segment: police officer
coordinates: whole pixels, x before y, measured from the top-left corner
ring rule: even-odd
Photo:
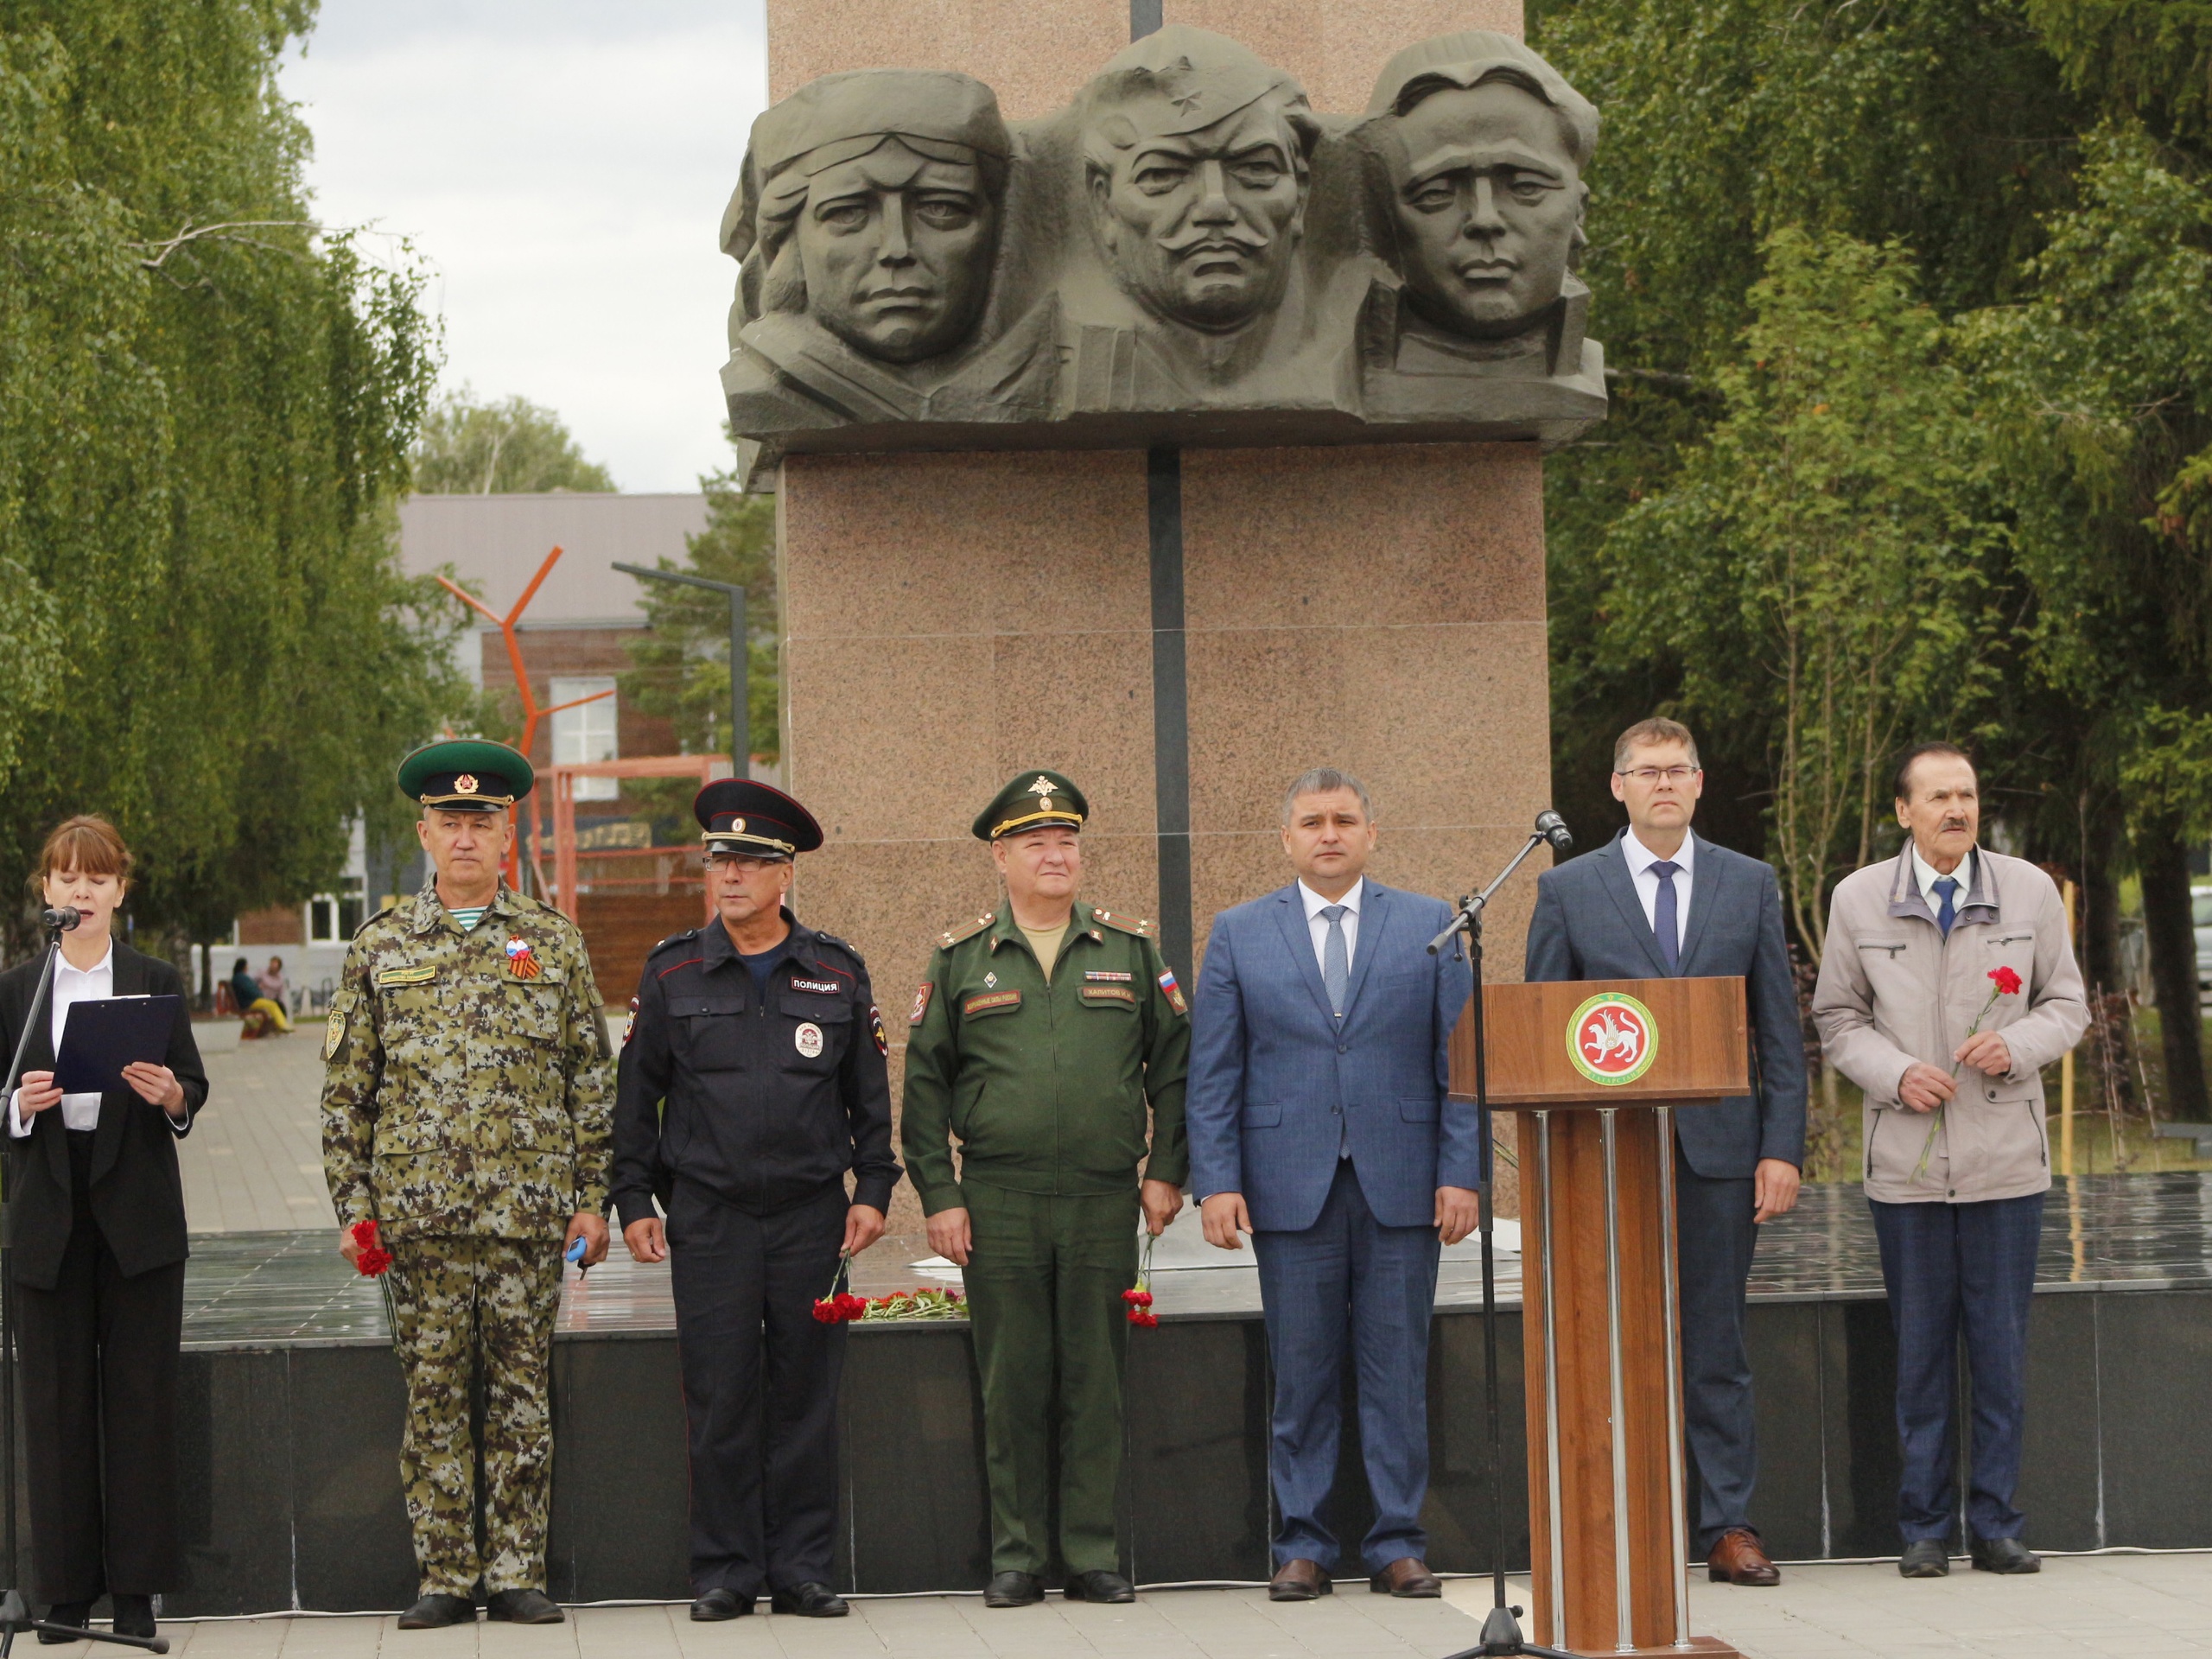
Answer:
[[[622,1046],[616,1114],[613,1195],[629,1250],[639,1263],[671,1261],[689,1433],[692,1619],[719,1620],[751,1613],[765,1581],[773,1611],[842,1618],[848,1605],[830,1588],[836,1499],[836,1402],[844,1348],[843,1326],[817,1322],[812,1307],[840,1276],[840,1256],[860,1253],[879,1239],[899,1168],[893,1158],[886,1034],[861,957],[844,942],[799,925],[785,904],[798,855],[822,845],[820,825],[799,802],[765,784],[729,779],[708,785],[695,800],[717,920],[663,942],[647,958]]]
[[[607,1032],[582,937],[568,918],[505,885],[500,872],[514,836],[510,808],[535,782],[528,760],[502,744],[461,740],[427,745],[401,763],[398,786],[422,805],[416,830],[434,874],[416,897],[372,917],[353,939],[325,1030],[324,1162],[348,1261],[359,1255],[353,1226],[375,1219],[390,1270],[408,1407],[399,1464],[418,1565],[422,1596],[398,1620],[405,1630],[473,1622],[480,1579],[489,1618],[525,1624],[561,1623],[563,1611],[544,1592],[551,1459],[549,1374],[566,1244],[583,1238],[587,1267],[605,1258],[609,1122]],[[470,1433],[470,1393],[481,1383],[482,1549],[477,1543],[477,1449]]]
[[[1135,1280],[1137,1212],[1157,1236],[1179,1211],[1188,1165],[1182,1110],[1191,1036],[1185,1000],[1143,922],[1077,901],[1085,798],[1064,776],[1043,770],[1014,778],[973,823],[1005,883],[1005,903],[943,935],[910,1014],[902,1125],[906,1164],[919,1190],[932,1247],[963,1268],[982,1393],[994,1546],[987,1606],[1016,1606],[1039,1600],[1052,1547],[1047,1471],[1058,1438],[1058,1554],[1070,1599],[1127,1603],[1135,1593],[1119,1568],[1114,1506],[1122,1456],[1122,1364],[1127,1332],[1122,1293]],[[962,1143],[962,1167],[956,1176],[947,1135]]]

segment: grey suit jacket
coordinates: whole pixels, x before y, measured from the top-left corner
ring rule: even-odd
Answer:
[[[1688,918],[1676,977],[1742,976],[1746,982],[1754,1094],[1681,1110],[1675,1116],[1678,1141],[1692,1170],[1707,1178],[1750,1178],[1760,1159],[1775,1158],[1802,1166],[1804,1154],[1807,1093],[1804,1046],[1777,879],[1770,866],[1694,836],[1696,851]],[[1669,977],[1616,836],[1611,842],[1541,874],[1526,947],[1525,977],[1529,982]]]

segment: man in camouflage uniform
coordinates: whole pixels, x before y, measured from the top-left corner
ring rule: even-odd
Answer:
[[[372,1218],[393,1259],[390,1272],[409,1407],[399,1463],[419,1568],[421,1597],[398,1620],[409,1630],[474,1621],[480,1579],[491,1618],[532,1624],[561,1622],[563,1611],[544,1592],[550,1471],[550,1365],[566,1243],[584,1239],[586,1267],[605,1258],[610,1147],[609,1043],[582,936],[566,917],[504,885],[499,874],[513,834],[510,807],[534,782],[527,759],[499,744],[448,741],[416,751],[400,766],[400,788],[423,806],[418,832],[435,876],[415,898],[372,917],[353,940],[327,1026],[322,1119],[326,1171],[349,1262],[359,1252],[352,1228]],[[484,1395],[482,1548],[480,1554],[469,1397],[480,1377]]]
[[[1114,1507],[1122,1459],[1122,1371],[1127,1331],[1122,1292],[1135,1282],[1138,1210],[1156,1236],[1179,1210],[1187,1164],[1183,1110],[1191,1033],[1185,1000],[1144,922],[1076,901],[1086,801],[1059,773],[1037,771],[1015,778],[974,823],[1007,884],[1006,903],[943,936],[911,1012],[901,1126],[906,1165],[921,1196],[932,1247],[963,1268],[982,1388],[994,1544],[988,1606],[1037,1602],[1055,1541],[1069,1599],[1127,1603],[1135,1593],[1120,1572]],[[1057,1431],[1059,1536],[1052,1538],[1048,1474]],[[948,1134],[962,1144],[957,1176]]]

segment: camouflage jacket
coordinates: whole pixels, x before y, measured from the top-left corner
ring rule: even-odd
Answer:
[[[464,935],[430,884],[414,898],[372,917],[352,940],[325,1033],[326,1077],[321,1104],[326,1178],[342,1226],[374,1217],[388,1234],[560,1237],[572,1213],[606,1211],[611,1145],[610,1048],[585,944],[577,927],[555,910],[503,886],[475,929]]]
[[[1126,1193],[1135,1185],[1140,1161],[1145,1178],[1182,1185],[1189,1170],[1183,1115],[1191,1036],[1186,1002],[1144,923],[1078,902],[1049,982],[1007,905],[942,936],[909,1014],[901,1126],[906,1166],[928,1215],[965,1205],[963,1180],[1026,1193],[1071,1196]],[[956,1177],[949,1136],[961,1144],[960,1173]]]

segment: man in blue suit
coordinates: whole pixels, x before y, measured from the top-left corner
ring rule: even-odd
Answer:
[[[1193,1185],[1209,1243],[1231,1250],[1253,1236],[1274,1379],[1271,1474],[1281,1526],[1273,1547],[1272,1599],[1307,1600],[1328,1592],[1339,1546],[1322,1517],[1338,1465],[1342,1384],[1348,1358],[1357,1368],[1361,1441],[1376,1517],[1360,1548],[1373,1591],[1400,1596],[1440,1596],[1419,1517],[1428,1483],[1425,1370],[1440,1243],[1456,1243],[1475,1228],[1481,1153],[1475,1109],[1446,1099],[1448,1039],[1471,990],[1463,953],[1427,954],[1425,944],[1452,919],[1442,900],[1390,890],[1363,877],[1376,835],[1367,791],[1349,774],[1325,767],[1300,776],[1284,798],[1282,838],[1298,881],[1216,917],[1196,992],[1186,1116]]]
[[[1527,942],[1524,973],[1529,982],[1681,976],[1742,976],[1746,982],[1756,1094],[1683,1109],[1675,1114],[1679,1281],[1685,1426],[1699,1477],[1692,1501],[1694,1541],[1715,1581],[1770,1586],[1780,1580],[1748,1518],[1757,1467],[1751,1377],[1745,1342],[1745,1290],[1758,1224],[1795,1206],[1805,1141],[1806,1082],[1804,1046],[1777,880],[1770,867],[1696,836],[1689,828],[1703,779],[1690,731],[1669,719],[1649,719],[1629,728],[1617,742],[1611,791],[1629,812],[1629,829],[1604,846],[1542,874]]]

